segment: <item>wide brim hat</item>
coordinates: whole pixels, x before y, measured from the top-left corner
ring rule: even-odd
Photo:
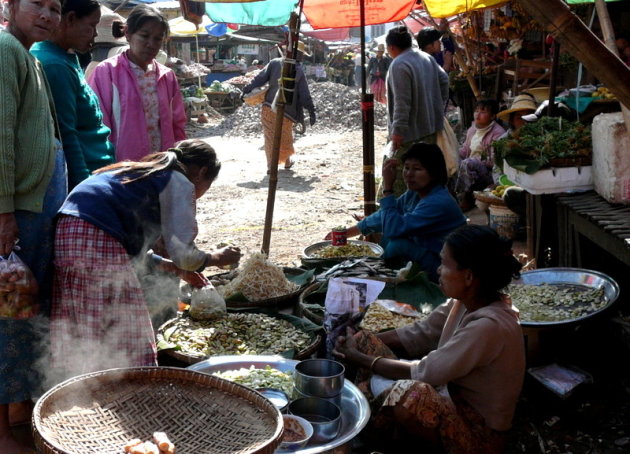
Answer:
[[[528,110],[536,111],[537,106],[532,95],[527,94],[523,94],[515,97],[509,109],[501,111],[497,114],[497,118],[503,121],[508,121],[511,113],[519,111]]]
[[[306,56],[307,56],[309,57],[313,55],[311,53],[307,51],[306,46],[303,41],[299,41],[298,44],[297,50]]]
[[[378,44],[376,52],[385,52],[385,45],[383,44]]]
[[[114,22],[120,22],[125,23],[125,19],[119,14],[114,12],[108,8],[101,6],[101,18],[97,26],[97,32],[98,34],[95,39],[95,43],[103,43],[123,45],[128,43],[124,36],[118,38],[113,36],[113,32],[112,27]]]

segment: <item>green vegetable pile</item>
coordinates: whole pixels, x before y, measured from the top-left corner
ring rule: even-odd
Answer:
[[[530,174],[534,173],[541,169],[552,165],[563,166],[557,163],[561,162],[566,166],[585,165],[584,162],[590,160],[592,154],[591,129],[579,122],[573,122],[558,118],[544,117],[536,121],[525,125],[511,136],[494,142],[493,146],[498,164],[501,165],[503,159],[512,167]]]

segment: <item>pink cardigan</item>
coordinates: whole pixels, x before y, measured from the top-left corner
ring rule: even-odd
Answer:
[[[90,75],[88,82],[98,96],[103,114],[103,121],[111,130],[110,141],[115,145],[116,161],[130,160],[137,161],[151,152],[149,139],[141,94],[125,51],[117,56],[105,60],[99,64]],[[173,71],[153,60],[153,64],[156,68],[158,81],[157,85],[159,105],[159,111],[162,151],[171,147],[178,141],[186,138],[184,128],[187,120],[183,100],[176,77]]]
[[[488,151],[488,158],[486,162],[487,167],[492,167],[494,163],[494,152],[491,146],[493,142],[499,139],[505,132],[504,128],[502,127],[495,121],[492,127],[484,136],[481,144],[483,149]],[[471,153],[470,145],[473,137],[477,129],[474,124],[467,130],[466,138],[459,152],[461,160],[469,157]]]

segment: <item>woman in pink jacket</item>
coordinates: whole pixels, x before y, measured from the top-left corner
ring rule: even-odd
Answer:
[[[171,147],[177,142],[186,138],[184,129],[186,121],[185,109],[176,76],[171,70],[157,62],[155,58],[169,32],[168,21],[157,10],[145,5],[138,5],[131,11],[125,26],[125,35],[130,47],[127,51],[101,62],[90,75],[89,83],[99,98],[104,122],[111,130],[110,140],[116,145],[116,161],[131,160],[136,161],[151,153],[163,151]]]

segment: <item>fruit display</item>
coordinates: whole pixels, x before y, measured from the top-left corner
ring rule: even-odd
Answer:
[[[599,86],[591,95],[591,97],[597,98],[610,99],[616,99],[616,96],[611,92],[610,92],[608,88],[603,86]]]

